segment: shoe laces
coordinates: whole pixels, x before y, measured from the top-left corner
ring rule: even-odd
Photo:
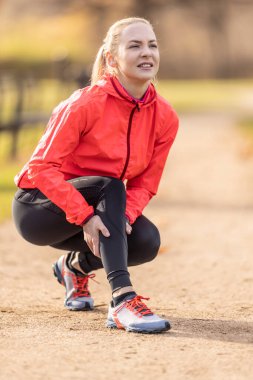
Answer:
[[[140,315],[142,316],[153,315],[152,311],[150,310],[142,300],[149,300],[149,298],[146,298],[138,295],[133,298],[128,300],[126,300],[125,306],[136,315],[138,316]]]
[[[75,297],[90,297],[90,293],[88,287],[88,281],[89,279],[93,279],[93,281],[98,282],[93,278],[96,276],[93,272],[93,274],[88,274],[84,276],[73,276],[73,283],[75,290]]]

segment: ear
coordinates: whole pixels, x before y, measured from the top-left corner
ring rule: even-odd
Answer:
[[[111,67],[116,67],[116,61],[112,54],[110,52],[106,52],[106,60],[107,64]]]

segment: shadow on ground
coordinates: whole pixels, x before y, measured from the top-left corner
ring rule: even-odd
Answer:
[[[199,319],[175,318],[176,319],[165,316],[170,320],[172,325],[172,329],[169,333],[168,337],[186,338],[197,339],[195,338],[235,343],[253,344],[253,322],[228,320]]]

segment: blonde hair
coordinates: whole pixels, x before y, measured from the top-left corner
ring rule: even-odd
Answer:
[[[113,75],[114,71],[112,67],[108,66],[106,60],[106,53],[109,52],[113,55],[116,55],[118,49],[120,36],[122,31],[128,26],[132,24],[139,23],[144,23],[148,25],[153,29],[151,23],[147,20],[143,18],[135,17],[128,18],[122,19],[116,22],[110,27],[104,40],[102,45],[98,51],[96,58],[93,65],[91,79],[91,85],[94,85],[97,81],[101,79],[103,75],[109,73]]]

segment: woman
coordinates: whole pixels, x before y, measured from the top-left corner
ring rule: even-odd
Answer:
[[[66,289],[65,307],[70,310],[89,310],[93,308],[93,300],[88,289],[88,279],[94,276],[91,271],[104,267],[112,290],[112,300],[108,311],[107,326],[137,332],[158,332],[170,329],[169,322],[156,316],[143,302],[144,298],[136,294],[130,280],[128,266],[142,264],[155,258],[160,245],[160,237],[157,229],[141,212],[156,193],[168,153],[175,138],[178,126],[178,119],[175,112],[167,102],[157,94],[151,82],[158,72],[159,54],[156,37],[149,22],[140,18],[130,18],[121,20],[112,25],[99,51],[93,67],[91,86],[77,91],[54,110],[46,131],[29,161],[15,180],[18,188],[13,204],[13,215],[17,229],[26,240],[36,245],[47,245],[70,252],[60,257],[53,267],[55,276]]]

